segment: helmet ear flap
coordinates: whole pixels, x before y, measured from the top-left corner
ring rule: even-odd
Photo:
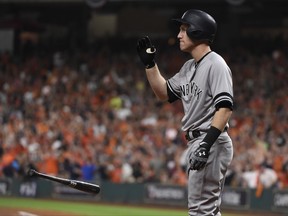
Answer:
[[[203,34],[203,33],[202,31],[193,29],[191,26],[189,26],[186,31],[186,33],[190,39],[198,40],[202,38]]]

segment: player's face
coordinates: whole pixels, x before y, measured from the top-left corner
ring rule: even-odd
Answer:
[[[189,38],[186,32],[186,31],[188,27],[188,25],[184,24],[183,23],[180,27],[179,33],[178,33],[177,37],[179,40],[179,42],[180,50],[184,52],[191,52],[194,46],[194,45],[193,41]]]

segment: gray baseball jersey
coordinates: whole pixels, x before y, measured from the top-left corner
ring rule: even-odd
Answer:
[[[216,109],[215,107],[217,103],[221,103],[221,101],[228,100],[233,104],[232,76],[229,68],[223,58],[215,52],[208,52],[196,65],[194,59],[188,60],[183,66],[180,71],[167,81],[169,96],[169,101],[172,102],[177,99],[181,99],[184,107],[184,116],[182,120],[182,130],[185,131],[198,129],[205,132],[210,126],[214,114]]]

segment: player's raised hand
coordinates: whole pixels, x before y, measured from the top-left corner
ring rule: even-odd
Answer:
[[[195,151],[195,152],[191,154],[189,162],[190,162],[190,169],[193,170],[201,170],[206,165],[209,155],[210,147],[207,143],[203,142],[199,144],[199,146]]]
[[[137,51],[141,61],[142,61],[146,69],[147,69],[151,68],[155,66],[155,60],[154,60],[156,52],[156,48],[152,45],[150,40],[148,36],[146,36],[144,37],[139,39],[137,43]]]

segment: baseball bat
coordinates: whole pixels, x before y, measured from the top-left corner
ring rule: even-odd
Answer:
[[[35,171],[37,170],[30,169],[28,172],[28,176],[33,177],[33,176],[38,177],[45,179],[47,179],[70,187],[81,191],[94,194],[98,194],[100,191],[100,186],[95,184],[90,183],[81,181],[62,178]]]

